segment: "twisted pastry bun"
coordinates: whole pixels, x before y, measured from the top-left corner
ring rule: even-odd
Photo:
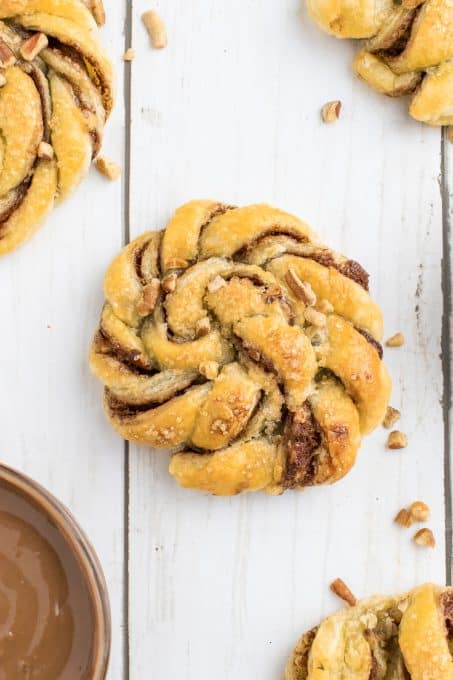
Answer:
[[[287,664],[285,680],[337,680],[342,677],[351,680],[453,680],[453,674],[453,602],[453,589],[425,584],[403,595],[394,597],[375,597],[361,601],[354,607],[344,609],[329,617],[318,627],[308,632],[301,638]]]
[[[390,380],[381,360],[382,316],[367,292],[368,276],[361,266],[324,247],[310,228],[295,217],[265,205],[236,208],[209,201],[194,201],[178,209],[164,232],[147,232],[128,245],[108,268],[104,285],[106,301],[91,353],[91,368],[105,386],[105,408],[111,424],[125,439],[159,448],[184,447],[171,458],[170,472],[181,485],[225,496],[261,489],[271,493],[336,481],[352,467],[362,436],[382,421],[390,395]]]
[[[100,149],[104,125],[113,105],[112,68],[99,43],[97,26],[90,11],[81,0],[0,0],[0,255],[15,249],[33,234],[57,201],[63,200],[72,192],[87,173],[92,159]]]
[[[326,31],[340,38],[355,38],[366,39],[363,49],[356,56],[353,66],[356,73],[378,92],[394,97],[412,94],[409,110],[410,115],[417,120],[436,126],[453,124],[453,6],[450,0],[352,0],[307,0],[309,12],[318,25]]]

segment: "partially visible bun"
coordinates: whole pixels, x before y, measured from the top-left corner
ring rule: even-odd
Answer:
[[[31,237],[57,202],[69,196],[88,172],[92,159],[100,149],[104,126],[113,105],[112,68],[99,43],[98,30],[92,14],[80,0],[0,0],[0,73],[2,80],[0,91],[0,255],[13,250]]]
[[[309,12],[318,25],[326,31],[340,38],[354,38],[367,39],[354,61],[353,67],[358,76],[379,92],[392,97],[412,95],[408,111],[412,117],[429,125],[440,126],[453,124],[453,6],[450,0],[404,0],[400,3],[384,0],[307,0]]]
[[[450,650],[453,639],[453,589],[440,587],[432,584],[425,584],[401,596],[391,597],[380,596],[360,601],[353,607],[343,609],[329,617],[317,628],[304,635],[297,644],[288,662],[285,673],[285,680],[334,680],[347,677],[359,680],[453,680],[453,660]]]

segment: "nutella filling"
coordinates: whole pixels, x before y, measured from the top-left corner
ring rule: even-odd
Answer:
[[[381,344],[367,331],[363,329],[356,327],[355,327],[358,332],[366,339],[368,343],[372,345],[376,350],[381,360],[383,357],[383,349]]]
[[[316,453],[322,444],[323,435],[320,427],[314,417],[310,407],[306,401],[295,413],[288,415],[286,430],[287,463],[285,472],[284,485],[288,487],[303,486],[311,483],[316,473]]]
[[[402,614],[400,610],[396,607],[391,608],[377,613],[377,623],[375,628],[365,630],[365,636],[369,644],[372,657],[372,664],[368,680],[408,680],[410,677],[406,668],[399,645],[398,635]]]
[[[76,558],[60,532],[43,511],[21,495],[0,482],[0,680],[90,680],[94,641],[94,615],[88,586]]]
[[[452,590],[442,594],[440,598],[440,602],[443,612],[445,623],[448,633],[449,639],[453,639],[453,594]]]

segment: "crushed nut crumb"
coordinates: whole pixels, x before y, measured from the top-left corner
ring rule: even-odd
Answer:
[[[397,514],[394,519],[394,522],[405,528],[408,528],[412,526],[414,522],[414,520],[410,512],[406,508],[402,508]]]
[[[157,49],[161,49],[166,47],[168,42],[165,25],[159,14],[154,10],[149,10],[142,15],[142,20],[150,36],[152,46]]]
[[[285,280],[289,287],[296,297],[304,302],[308,306],[312,307],[316,305],[317,297],[309,283],[301,280],[293,268],[290,266],[285,275]]]
[[[48,38],[44,33],[40,32],[36,33],[23,42],[20,48],[20,53],[23,59],[30,62],[34,60],[38,56],[40,52],[48,46]]]
[[[135,56],[135,50],[132,48],[128,48],[130,49],[127,49],[123,56],[123,60],[126,62],[130,62],[134,60]]]
[[[393,430],[389,435],[387,442],[387,447],[390,449],[401,449],[407,447],[408,443],[408,439],[406,434],[397,430]]]
[[[167,441],[173,438],[175,431],[176,430],[172,427],[168,427],[170,428],[162,428],[162,429],[159,434],[163,439]]]
[[[337,100],[335,101],[331,101],[324,104],[321,110],[321,114],[323,122],[329,124],[334,122],[339,119],[342,105],[341,101]]]
[[[6,85],[7,81],[5,76],[4,75],[0,73],[0,87],[4,87]]]
[[[39,145],[37,154],[40,159],[47,160],[51,161],[54,157],[54,150],[52,146],[46,142],[42,141]]]
[[[117,180],[121,174],[121,169],[119,165],[113,161],[103,156],[99,156],[96,160],[96,166],[99,171],[107,178],[113,181]]]
[[[219,364],[214,361],[207,361],[199,364],[199,372],[203,375],[209,380],[214,380],[218,376],[219,368]]]
[[[354,606],[357,602],[356,598],[343,580],[338,578],[331,583],[330,588],[334,593],[344,601],[351,606]]]
[[[404,345],[405,341],[404,337],[402,333],[398,332],[389,338],[386,342],[386,346],[391,347],[399,347],[403,345]]]
[[[225,420],[217,419],[212,422],[211,428],[211,432],[214,433],[218,433],[225,434],[228,432],[229,428],[228,424]]]
[[[431,530],[427,528],[422,528],[414,534],[413,541],[418,545],[424,547],[435,548],[436,542],[434,536]]]
[[[409,606],[409,598],[406,598],[398,603],[397,608],[400,612],[404,614],[407,610]]]
[[[385,417],[383,422],[383,426],[387,429],[389,429],[400,419],[401,415],[400,411],[396,409],[391,406],[388,406],[386,412]]]
[[[429,506],[425,503],[421,501],[414,501],[409,508],[410,514],[414,521],[420,522],[424,522],[430,519],[431,513]]]
[[[158,278],[153,278],[148,284],[143,287],[141,299],[137,306],[137,313],[141,316],[146,316],[154,309],[158,299],[160,291],[160,282]]]
[[[162,281],[162,287],[163,291],[167,293],[171,293],[175,291],[176,285],[177,278],[178,278],[176,273],[173,273],[166,275]]]

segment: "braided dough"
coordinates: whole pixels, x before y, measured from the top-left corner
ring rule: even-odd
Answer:
[[[56,202],[64,199],[73,191],[88,172],[92,158],[98,153],[101,144],[104,125],[113,105],[111,66],[99,43],[97,27],[92,15],[81,0],[0,0],[0,75],[4,84],[0,89],[0,255],[13,250],[33,235]],[[34,37],[39,38],[47,45],[32,60],[26,51],[27,41]],[[42,153],[43,142],[47,153]]]
[[[298,643],[287,665],[285,680],[368,680],[453,680],[453,612],[453,589],[425,584],[401,596],[391,597],[376,597],[361,601],[354,607],[344,609],[329,617],[318,627],[305,634]]]
[[[340,38],[353,38],[366,39],[363,49],[356,56],[353,66],[356,73],[378,92],[394,97],[412,94],[409,111],[413,118],[431,125],[453,125],[453,5],[450,0],[403,0],[399,2],[391,0],[307,0],[309,12],[318,25],[329,33]]]
[[[105,386],[105,407],[110,422],[125,439],[159,448],[183,447],[171,458],[170,472],[181,485],[221,495],[264,489],[270,493],[337,481],[353,466],[362,436],[382,422],[390,394],[391,382],[381,360],[382,315],[367,292],[368,276],[361,266],[324,247],[311,229],[295,217],[265,205],[236,208],[209,201],[194,201],[178,209],[164,232],[147,232],[126,246],[107,271],[104,287],[106,301],[91,353],[91,368]],[[310,300],[303,301],[295,283],[303,287]]]

